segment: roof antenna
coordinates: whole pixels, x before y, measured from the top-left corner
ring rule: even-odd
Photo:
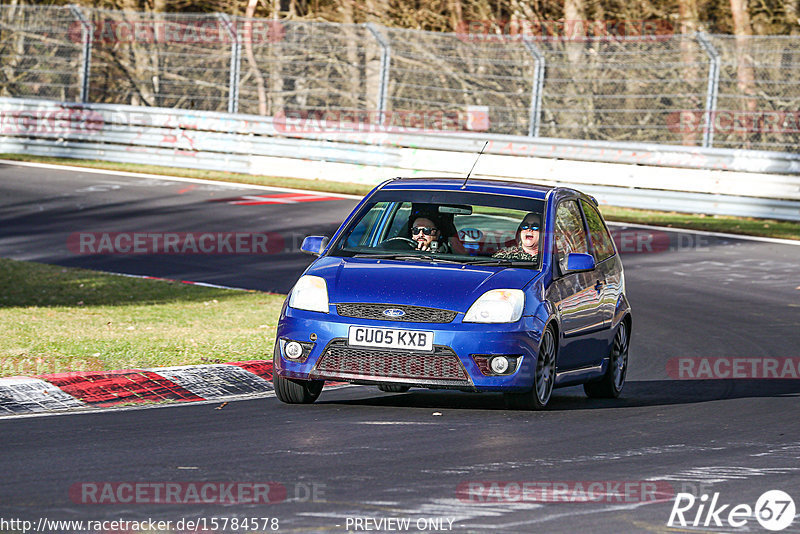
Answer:
[[[466,186],[467,182],[477,163],[480,157],[483,153],[489,142],[489,140],[487,140],[484,145],[482,149],[480,151],[472,167],[466,177],[461,187],[462,190],[466,188]]]

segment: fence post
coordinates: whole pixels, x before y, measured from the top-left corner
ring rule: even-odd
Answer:
[[[228,113],[238,113],[241,54],[241,45],[238,38],[237,29],[227,14],[221,13],[216,13],[217,18],[221,21],[231,39],[230,66],[228,104],[227,109]]]
[[[85,17],[79,6],[71,3],[68,7],[73,15],[81,23],[82,53],[80,76],[80,91],[79,100],[82,104],[88,102],[92,45],[93,34],[92,25]]]
[[[545,58],[538,46],[533,43],[527,35],[523,40],[524,45],[534,58],[534,73],[531,97],[530,109],[529,130],[528,135],[531,137],[539,137],[541,114],[541,109],[542,93],[545,70]]]
[[[385,125],[388,89],[389,73],[391,54],[391,49],[390,44],[381,33],[374,23],[366,23],[366,27],[374,37],[382,49],[380,65],[380,82],[378,98],[379,120],[379,125]]]
[[[709,66],[705,112],[703,143],[703,148],[709,148],[713,146],[714,128],[714,115],[716,111],[719,80],[720,58],[719,54],[704,32],[697,32],[695,35],[697,41],[707,54],[709,59]]]

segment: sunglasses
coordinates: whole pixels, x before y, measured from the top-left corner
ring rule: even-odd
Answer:
[[[412,235],[416,235],[420,233],[422,233],[429,236],[438,231],[435,227],[420,227],[414,226],[416,227],[412,227],[411,232],[412,230]]]
[[[529,230],[538,231],[539,229],[539,225],[537,224],[523,224],[519,226],[520,230]]]

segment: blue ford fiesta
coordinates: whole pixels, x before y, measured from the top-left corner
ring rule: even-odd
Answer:
[[[401,393],[413,387],[454,389],[475,392],[503,392],[510,408],[541,409],[547,405],[554,387],[583,384],[587,396],[613,398],[620,394],[626,377],[632,314],[625,294],[622,262],[594,199],[575,190],[501,181],[440,179],[394,179],[381,184],[363,199],[332,238],[313,236],[305,238],[301,250],[319,256],[300,278],[288,296],[281,313],[274,356],[274,387],[279,400],[288,403],[314,403],[327,380],[375,385],[383,391]]]

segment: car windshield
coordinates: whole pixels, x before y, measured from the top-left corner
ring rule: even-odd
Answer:
[[[386,258],[408,261],[451,262],[487,265],[506,265],[540,269],[544,201],[514,196],[455,191],[396,190],[380,190],[362,207],[330,249],[329,255]]]

